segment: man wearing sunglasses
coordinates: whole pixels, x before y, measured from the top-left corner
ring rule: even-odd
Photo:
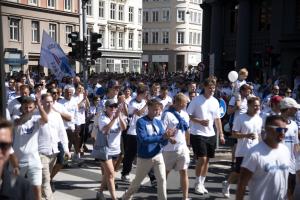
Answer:
[[[294,120],[297,110],[300,109],[300,106],[294,99],[287,97],[280,102],[280,107],[281,115],[287,122],[287,131],[285,134],[284,144],[288,147],[290,154],[289,156],[291,163],[289,170],[288,187],[288,199],[292,199],[296,183],[296,162],[295,155],[297,151],[298,147],[299,140],[298,137],[298,127],[295,121]]]
[[[0,199],[19,199],[30,200],[34,199],[33,193],[30,187],[31,187],[28,181],[27,181],[23,178],[20,176],[12,176],[10,172],[9,174],[8,167],[8,161],[12,144],[12,130],[13,128],[11,123],[3,119],[0,119]]]
[[[261,142],[249,150],[248,154],[244,158],[241,166],[240,177],[237,189],[236,200],[242,200],[247,186],[249,187],[249,199],[261,200],[266,199],[286,199],[288,183],[288,178],[290,163],[290,153],[288,148],[283,143],[287,129],[286,120],[282,116],[274,115],[267,117],[265,126],[266,136]]]

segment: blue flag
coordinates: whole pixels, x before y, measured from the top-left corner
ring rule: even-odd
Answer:
[[[49,68],[56,77],[59,81],[60,80],[65,76],[69,76],[73,77],[75,76],[75,72],[74,71],[71,67],[69,63],[69,61],[65,54],[59,45],[44,31],[43,32],[43,36],[40,55],[40,65],[44,67]]]

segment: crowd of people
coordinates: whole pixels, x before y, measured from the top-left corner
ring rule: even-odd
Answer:
[[[85,84],[80,76],[66,77],[59,81],[52,76],[47,77],[27,72],[13,75],[7,78],[6,93],[7,104],[6,119],[0,119],[0,147],[2,154],[0,158],[0,188],[0,199],[6,195],[12,199],[53,199],[53,179],[69,158],[74,163],[83,163],[82,155],[89,151],[88,142],[93,142],[92,157],[101,162],[102,180],[96,199],[105,199],[103,191],[108,190],[113,200],[117,199],[116,193],[115,172],[121,170],[121,180],[130,184],[121,199],[130,200],[147,174],[152,186],[157,188],[157,199],[167,200],[167,178],[170,171],[174,170],[179,172],[183,200],[189,199],[189,184],[188,169],[192,159],[196,160],[194,193],[201,195],[209,193],[205,185],[210,159],[214,158],[217,139],[222,145],[232,140],[233,170],[222,184],[222,192],[225,198],[230,198],[230,185],[237,183],[236,199],[243,199],[247,185],[250,199],[295,199],[300,198],[295,187],[300,186],[300,149],[299,144],[300,110],[300,81],[295,79],[294,88],[290,89],[284,78],[270,79],[264,85],[257,80],[252,83],[247,82],[248,72],[244,67],[238,72],[239,78],[234,83],[211,76],[202,81],[198,73],[169,73],[162,77],[145,74],[120,74],[110,73],[92,74]],[[219,102],[221,98],[228,104],[227,115],[222,119]],[[135,178],[131,181],[129,177],[134,162],[136,162]],[[30,182],[32,189],[25,192],[26,181]],[[18,177],[17,184],[8,184],[14,177]],[[8,187],[4,192],[3,187]],[[10,163],[9,169],[6,164]]]

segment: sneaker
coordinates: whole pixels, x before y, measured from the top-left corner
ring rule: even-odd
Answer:
[[[100,192],[97,192],[96,196],[96,200],[106,200],[106,197],[105,199],[104,195],[102,191],[98,191]]]
[[[202,185],[203,192],[206,194],[208,194],[208,190],[206,189],[204,185]]]
[[[129,183],[130,181],[129,175],[122,175],[121,178],[122,181],[125,182]]]
[[[197,194],[204,195],[204,193],[203,188],[201,184],[197,183],[196,185],[195,183],[195,193]]]
[[[223,181],[222,184],[222,192],[224,196],[224,197],[229,198],[230,198],[230,190],[228,184],[228,182],[227,181]]]
[[[151,186],[155,188],[157,187],[157,183],[156,179],[155,179],[151,181]]]
[[[84,153],[85,152],[89,152],[89,149],[88,148],[84,143],[83,148]]]

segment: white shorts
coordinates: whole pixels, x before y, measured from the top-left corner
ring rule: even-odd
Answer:
[[[20,176],[25,177],[26,177],[31,184],[31,185],[36,186],[41,186],[42,184],[42,169],[41,167],[33,166],[22,166],[24,167],[20,167]]]
[[[176,171],[188,169],[189,163],[190,163],[190,159],[189,150],[186,148],[182,149],[184,150],[178,151],[164,151],[163,154],[165,164],[166,168],[167,171],[171,171],[173,169]]]

